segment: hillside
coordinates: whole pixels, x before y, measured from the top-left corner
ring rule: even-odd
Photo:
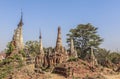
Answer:
[[[64,66],[69,67],[74,71],[70,72],[73,74],[66,78],[64,75],[48,72],[46,71],[45,70],[43,74],[41,73],[35,73],[34,70],[34,64],[24,66],[20,68],[15,69],[5,78],[3,79],[57,79],[55,78],[60,79],[119,79],[120,77],[120,75],[119,74],[112,71],[111,69],[99,67],[95,67],[92,69],[89,63],[85,61],[78,59],[80,60],[74,61],[72,61],[60,64],[57,66],[62,67],[64,64]]]

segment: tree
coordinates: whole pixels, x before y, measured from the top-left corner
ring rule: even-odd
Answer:
[[[99,48],[98,50],[97,48],[96,54],[95,52],[96,56],[97,59],[99,64],[103,66],[106,66],[108,63],[105,62],[109,61],[109,57],[108,59],[110,52],[110,51],[105,49]]]
[[[109,50],[104,49],[100,48],[99,48],[95,54],[96,54],[96,58],[97,58],[99,64],[103,66],[110,67],[111,64],[115,64],[116,65],[120,63],[120,54],[117,52],[112,52]]]
[[[44,47],[43,49],[45,54],[47,52],[50,50],[52,52],[54,52],[54,48],[52,47],[45,47],[47,48]]]
[[[37,56],[35,55],[40,52],[39,42],[37,41],[27,41],[25,44],[25,49],[27,49],[27,52],[33,56]],[[51,52],[53,52],[53,48],[52,47],[48,47],[48,48],[43,47],[44,53],[48,52],[49,49]]]
[[[73,38],[75,47],[77,50],[80,50],[82,56],[86,50],[92,46],[92,47],[97,48],[98,48],[98,47],[102,42],[103,40],[97,33],[98,28],[95,27],[89,23],[87,24],[81,24],[76,27],[77,28],[71,29],[70,30],[68,35],[67,33],[68,38],[67,39],[68,44],[70,44],[70,38]]]
[[[119,64],[120,62],[120,54],[117,52],[113,52],[111,53],[110,53],[108,57],[111,62],[115,64]]]
[[[39,52],[39,42],[37,41],[27,41],[25,44],[25,48],[28,50],[29,54],[30,54],[34,56]]]

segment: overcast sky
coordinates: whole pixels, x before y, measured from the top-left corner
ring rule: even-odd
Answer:
[[[23,20],[24,24],[23,29],[24,42],[30,40],[38,40],[39,34],[39,28],[41,28],[43,40],[43,45],[46,47],[53,46],[54,48],[56,41],[57,30],[58,26],[61,26],[62,32],[62,38],[63,44],[65,47],[67,46],[66,41],[66,34],[69,33],[69,29],[74,28],[79,24],[83,24],[90,23],[96,27],[98,27],[98,33],[104,40],[103,45],[102,43],[101,47],[112,50],[120,50],[120,36],[119,38],[120,30],[120,0],[0,0],[0,51],[4,50],[8,42],[11,41],[14,31],[14,29],[16,29],[20,19],[21,13],[21,8],[23,12]]]

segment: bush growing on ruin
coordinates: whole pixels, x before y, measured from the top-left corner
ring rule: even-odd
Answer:
[[[6,55],[9,56],[15,48],[12,42],[9,42],[7,45],[6,51]]]
[[[78,59],[74,57],[70,57],[68,61],[69,62],[73,61],[77,61]]]
[[[24,50],[20,50],[19,53],[24,57],[26,57],[26,54]]]

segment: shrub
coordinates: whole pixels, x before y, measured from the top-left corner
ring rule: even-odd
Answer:
[[[79,58],[71,57],[70,57],[68,61],[69,62],[73,61],[77,61],[78,59]]]
[[[19,53],[24,57],[26,57],[26,52],[25,54],[24,50],[20,50]]]

